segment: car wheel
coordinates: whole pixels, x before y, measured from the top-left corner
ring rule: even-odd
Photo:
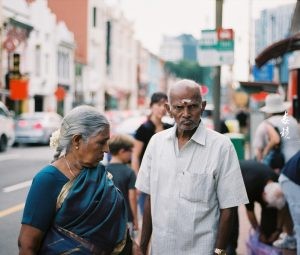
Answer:
[[[5,135],[2,135],[0,139],[0,152],[2,152],[6,150],[7,149],[8,141]]]

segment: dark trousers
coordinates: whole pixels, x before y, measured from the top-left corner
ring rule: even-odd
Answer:
[[[261,213],[260,230],[267,238],[276,230],[277,226],[277,215],[278,211],[274,208],[262,207]],[[230,230],[228,245],[226,251],[227,251],[227,255],[236,255],[236,251],[238,244],[239,229],[239,225],[238,208],[236,208],[233,216],[232,225],[231,232]]]

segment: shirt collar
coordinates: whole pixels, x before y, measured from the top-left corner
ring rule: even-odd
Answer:
[[[207,131],[202,121],[201,121],[196,131],[193,135],[191,139],[192,140],[201,145],[205,145],[205,143]],[[176,123],[173,127],[168,129],[169,133],[167,134],[167,138],[170,139],[175,139],[176,135],[177,124],[176,126]]]

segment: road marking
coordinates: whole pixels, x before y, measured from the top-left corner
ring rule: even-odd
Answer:
[[[30,186],[32,182],[32,180],[28,180],[30,181],[27,181],[20,183],[10,186],[3,188],[3,190],[2,191],[6,193],[14,191],[25,188]]]
[[[23,209],[25,205],[25,203],[22,203],[14,206],[1,211],[0,212],[0,218],[3,217],[4,217],[11,214],[19,211]]]
[[[11,154],[7,155],[0,155],[0,161],[2,161],[14,159],[18,158],[21,156],[18,154]]]

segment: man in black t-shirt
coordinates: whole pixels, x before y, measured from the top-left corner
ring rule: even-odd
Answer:
[[[278,176],[273,169],[262,163],[252,160],[241,160],[240,165],[249,201],[249,203],[245,205],[248,218],[253,229],[260,232],[260,241],[270,244],[277,239],[281,232],[282,222],[278,221],[278,210],[285,206],[285,199],[278,183]],[[230,241],[227,250],[227,254],[230,255],[236,254],[235,251],[237,244],[239,229],[238,215],[237,210],[234,216],[232,232],[230,236]],[[256,203],[260,204],[261,208],[260,223],[257,219],[254,208]],[[278,199],[274,200],[274,192],[278,192]],[[271,193],[272,197],[271,199],[265,194],[266,192]],[[269,192],[269,186],[273,186],[271,192]]]
[[[254,229],[259,229],[262,238],[266,238],[266,241],[277,229],[277,208],[270,207],[266,201],[264,195],[264,191],[267,184],[273,182],[278,182],[278,175],[270,168],[266,165],[253,160],[245,160],[240,162],[241,169],[249,200],[249,204],[246,205],[247,215],[249,220],[251,224]],[[256,218],[254,210],[255,202],[259,203],[261,207],[261,219],[259,224]]]

